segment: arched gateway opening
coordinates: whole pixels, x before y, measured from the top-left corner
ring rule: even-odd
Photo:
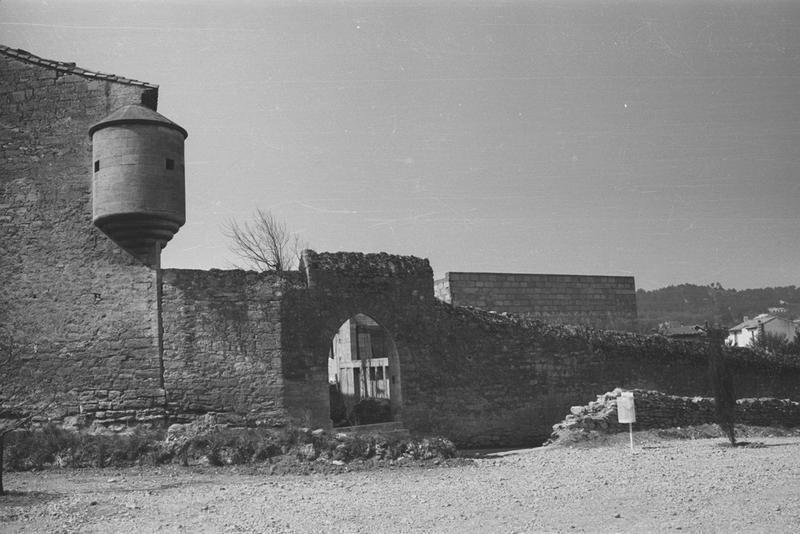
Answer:
[[[399,363],[395,344],[389,332],[368,315],[356,314],[342,324],[331,340],[329,351],[328,370],[331,421],[334,427],[353,426],[400,421],[400,409],[402,405]]]

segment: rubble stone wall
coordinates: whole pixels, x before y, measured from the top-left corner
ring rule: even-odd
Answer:
[[[402,397],[402,423],[412,431],[443,434],[462,446],[523,445],[540,443],[550,435],[552,425],[576,402],[621,384],[629,388],[657,389],[680,395],[701,395],[710,393],[705,346],[672,341],[665,338],[550,324],[517,316],[454,306],[433,299],[430,267],[421,259],[382,255],[309,253],[305,257],[304,271],[309,288],[292,290],[284,302],[283,327],[287,409],[300,419],[314,423],[328,420],[328,399],[326,394],[327,358],[331,338],[343,321],[359,312],[370,316],[389,331],[398,349]],[[785,367],[756,359],[749,360],[739,355],[729,355],[737,392],[743,395],[800,397],[800,367]]]
[[[692,397],[668,395],[657,391],[643,390],[633,390],[636,418],[634,429],[652,429],[682,427],[716,423],[714,398],[700,396]],[[565,419],[553,427],[554,432],[582,430],[590,431],[595,430],[612,433],[628,431],[628,425],[618,423],[617,401],[623,390],[618,388],[607,393],[597,396],[597,400],[583,406],[573,406]],[[761,397],[737,399],[735,417],[736,423],[755,426],[800,427],[800,402],[785,399]]]
[[[236,424],[283,424],[286,420],[283,401],[283,384],[281,303],[285,293],[297,280],[297,273],[282,275],[241,271],[167,269],[163,273],[162,311],[164,334],[164,379],[170,413],[179,419],[209,412],[227,414],[227,421]]]
[[[551,323],[582,325],[623,330],[634,330],[637,315],[634,277],[620,276],[489,273],[450,272],[435,283],[436,296],[442,301],[461,306],[469,306],[493,311],[513,313],[546,320]]]
[[[404,422],[417,430],[444,434],[462,446],[520,445],[541,443],[550,433],[553,422],[560,420],[570,407],[594,396],[596,391],[605,391],[620,385],[630,389],[655,389],[678,395],[707,395],[711,394],[705,348],[694,344],[675,342],[665,338],[560,326],[441,304],[426,328],[426,342],[416,348],[413,382],[406,380],[404,392],[414,403],[405,407]],[[800,399],[800,368],[783,366],[755,359],[749,360],[738,354],[729,354],[729,366],[734,377],[734,391],[741,396],[769,396]]]
[[[284,370],[287,408],[294,418],[308,425],[330,425],[328,378],[328,357],[331,339],[345,321],[359,313],[370,316],[386,330],[396,345],[399,361],[396,380],[392,387],[404,409],[414,403],[414,399],[406,394],[406,387],[414,386],[417,355],[427,340],[421,329],[428,320],[433,302],[433,273],[428,261],[420,258],[385,254],[339,253],[320,253],[304,251],[301,269],[307,287],[290,291],[284,301],[282,320],[284,347]]]

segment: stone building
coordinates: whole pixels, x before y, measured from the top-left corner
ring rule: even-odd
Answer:
[[[157,112],[158,88],[152,84],[92,71],[0,46],[0,339],[4,353],[15,356],[19,369],[0,368],[0,402],[7,403],[10,390],[52,395],[59,401],[48,417],[67,426],[121,429],[131,425],[188,421],[204,413],[230,424],[331,426],[330,363],[336,335],[369,334],[374,365],[348,367],[368,375],[367,393],[380,394],[388,373],[392,420],[412,431],[445,434],[461,445],[522,445],[543,440],[569,407],[616,387],[655,389],[678,395],[708,394],[705,356],[698,347],[630,334],[572,328],[457,306],[435,299],[432,269],[426,259],[384,254],[304,252],[300,270],[284,274],[161,268],[159,253],[183,222],[181,127]],[[733,362],[740,395],[795,397],[800,393],[800,369],[774,369],[750,358]],[[340,351],[336,372],[341,374],[347,360]],[[138,169],[134,178],[129,177],[127,165]],[[387,355],[375,359],[380,346]]]
[[[447,272],[443,278],[435,282],[435,293],[438,298],[453,305],[474,307],[501,312],[509,312],[560,324],[577,324],[600,328],[627,330],[635,330],[637,312],[634,277],[624,276],[490,273],[463,272]]]

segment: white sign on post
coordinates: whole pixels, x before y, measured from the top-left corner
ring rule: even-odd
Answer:
[[[633,450],[632,423],[636,422],[635,406],[634,401],[634,396],[633,392],[622,392],[621,396],[617,398],[617,403],[618,421],[621,423],[628,423],[629,425],[630,446],[632,452]]]
[[[633,392],[622,392],[621,396],[617,400],[618,421],[621,423],[632,423],[636,422],[634,398]]]

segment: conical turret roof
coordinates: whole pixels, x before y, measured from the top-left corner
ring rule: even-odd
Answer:
[[[134,104],[121,107],[90,127],[89,132],[90,137],[97,130],[110,126],[120,124],[140,123],[160,125],[175,129],[183,135],[184,139],[188,137],[187,131],[177,124],[149,108],[142,105]]]

